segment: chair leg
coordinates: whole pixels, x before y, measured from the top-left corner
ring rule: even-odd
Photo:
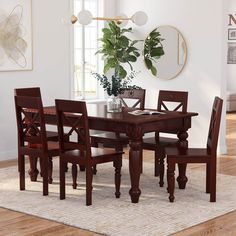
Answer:
[[[86,204],[87,206],[92,205],[92,185],[93,171],[92,167],[87,167],[86,170]]]
[[[65,199],[65,173],[66,171],[67,163],[63,162],[62,158],[60,156],[60,164],[59,168],[60,172],[60,198],[61,200]]]
[[[210,202],[216,202],[216,162],[213,163],[212,161],[210,168]]]
[[[91,146],[93,147],[97,147],[98,149],[98,144],[92,137],[91,142]],[[96,165],[93,165],[93,174],[96,175],[97,171]]]
[[[25,190],[25,159],[24,155],[19,155],[18,158],[18,166],[19,176],[20,186],[20,190]]]
[[[50,157],[49,160],[48,177],[49,179],[48,178],[49,184],[52,184],[53,181],[52,176],[53,170],[53,166],[52,157]]]
[[[120,156],[116,156],[118,157],[114,160],[113,165],[115,168],[115,187],[116,191],[115,194],[116,198],[120,198],[120,189],[121,179],[121,175],[122,159],[122,155],[118,155]]]
[[[160,175],[159,186],[162,187],[164,186],[164,175],[165,169],[164,162],[164,158],[161,158],[160,161]]]
[[[48,162],[49,164],[48,154],[45,156],[40,157],[42,158],[42,165],[43,163],[42,167],[43,183],[43,194],[44,196],[48,195]]]
[[[72,175],[73,185],[72,183],[73,189],[76,189],[77,187],[77,173],[78,175],[77,165],[76,164],[72,164]]]
[[[160,158],[159,151],[159,147],[155,149],[155,157],[154,172],[154,176],[157,177],[160,175]]]
[[[39,158],[39,159],[40,172],[39,173],[42,178],[43,176],[42,172],[43,168],[43,162],[42,158]]]
[[[175,180],[175,163],[168,163],[167,172],[167,180],[168,184],[169,200],[170,202],[174,202],[175,197],[174,196]]]
[[[210,174],[211,176],[210,171],[210,164],[207,163],[206,166],[206,193],[210,193]]]
[[[93,167],[93,173],[95,176],[97,172],[97,168],[95,164]]]
[[[85,166],[79,165],[79,168],[81,172],[84,172],[85,170]]]

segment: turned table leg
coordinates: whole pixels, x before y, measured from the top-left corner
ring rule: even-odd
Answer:
[[[37,177],[39,173],[38,169],[37,168],[37,159],[39,158],[35,157],[29,156],[30,168],[28,171],[28,173],[30,176],[31,181],[33,182],[37,181]]]
[[[140,158],[142,157],[141,155],[142,149],[142,145],[141,141],[132,141],[130,142],[129,159],[129,167],[131,183],[131,188],[129,192],[129,193],[131,197],[131,202],[134,203],[138,203],[140,194],[141,194],[141,190],[139,188],[139,184],[141,169]]]
[[[186,172],[187,164],[178,164],[179,174],[178,178],[177,176],[177,180],[179,187],[179,189],[185,189],[188,179],[186,175]],[[187,137],[188,139],[188,134],[186,130],[182,131],[181,130],[178,134],[179,142],[179,147],[183,152],[188,148],[188,144]]]

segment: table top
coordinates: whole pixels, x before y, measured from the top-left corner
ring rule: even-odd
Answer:
[[[135,124],[139,124],[148,123],[154,121],[159,121],[172,119],[172,120],[176,118],[177,119],[196,116],[199,114],[194,112],[181,113],[183,112],[168,111],[163,114],[154,115],[133,115],[128,113],[128,112],[136,109],[128,108],[123,108],[122,112],[116,113],[108,113],[106,109],[106,105],[102,104],[87,104],[87,106],[88,116],[90,120],[96,119],[103,120],[112,120],[117,122],[124,123],[129,124],[127,123]],[[55,115],[56,111],[54,106],[50,106],[48,107],[44,107],[44,113],[47,115]],[[149,109],[147,110],[151,110],[155,111],[154,109]]]

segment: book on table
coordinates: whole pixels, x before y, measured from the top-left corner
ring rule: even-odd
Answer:
[[[161,112],[153,110],[136,110],[128,112],[129,114],[136,115],[157,115],[166,114],[163,112]]]

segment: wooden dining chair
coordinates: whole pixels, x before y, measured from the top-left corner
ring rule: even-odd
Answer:
[[[71,163],[74,165],[80,165],[85,166],[86,176],[86,205],[92,205],[92,183],[93,173],[92,169],[94,165],[100,164],[108,162],[113,162],[113,166],[115,167],[115,187],[116,189],[115,194],[116,198],[120,198],[120,182],[121,176],[122,156],[123,152],[108,149],[100,148],[91,148],[90,138],[89,133],[89,128],[86,104],[85,102],[77,101],[60,100],[56,100],[56,108],[58,120],[58,128],[60,148],[60,199],[65,199],[65,169],[67,163]],[[72,137],[74,132],[78,136],[78,140],[73,141]],[[71,174],[73,174],[73,180],[77,180],[77,170]],[[69,131],[66,135],[65,129],[69,127]],[[70,117],[68,113],[73,113]],[[76,170],[76,168],[72,168],[72,170]]]
[[[164,180],[164,159],[166,155],[165,154],[165,147],[170,146],[176,146],[178,143],[178,138],[176,137],[167,137],[161,136],[159,132],[155,132],[155,136],[151,137],[143,138],[143,150],[153,150],[155,153],[155,164],[154,168],[155,176],[160,176],[160,180],[159,183],[160,187],[163,187],[164,183],[163,178]],[[174,91],[160,90],[159,92],[157,110],[163,112],[168,111],[172,111],[187,112],[187,110],[188,92],[182,91]],[[165,133],[177,134],[179,132],[177,131],[168,131],[168,129]]]
[[[216,168],[217,160],[216,162],[217,152],[217,147],[220,125],[221,117],[223,101],[220,97],[215,97],[212,110],[210,123],[207,141],[206,148],[193,148],[183,149],[176,147],[168,147],[165,149],[167,157],[167,177],[169,197],[170,202],[174,202],[175,196],[174,198],[175,178],[175,163],[181,164],[196,163],[206,163],[206,193],[210,193],[210,202],[216,202]]]
[[[39,87],[30,87],[28,88],[18,88],[14,90],[14,92],[15,96],[19,96],[32,97],[37,97],[41,98],[42,101],[41,92]],[[54,131],[48,131],[47,129],[46,134],[47,132],[47,140],[56,141],[58,140],[58,133]]]
[[[26,88],[17,88],[14,90],[15,96],[36,97],[38,97],[42,100],[41,96],[41,92],[39,87],[28,87]],[[46,130],[46,135],[47,141],[58,141],[58,133],[54,131],[52,131]],[[53,165],[52,158],[50,158],[49,161],[49,183],[51,184],[53,180],[52,175],[53,169]],[[40,173],[42,177],[42,172],[40,172]],[[35,126],[36,124],[37,120],[36,122],[35,120]],[[41,165],[43,163],[40,163],[40,167]],[[33,160],[36,161],[37,163],[37,160]],[[40,125],[39,122],[38,125]]]
[[[104,133],[94,134],[90,136],[91,138],[91,143],[93,147],[98,147],[99,144],[103,144],[104,147],[112,147],[116,149],[118,151],[123,151],[123,147],[129,144],[129,140],[127,136],[125,134],[119,133],[110,132],[106,132]],[[126,90],[123,94],[119,95],[120,98],[124,107],[128,107],[135,108],[144,109],[145,103],[145,94],[146,90],[144,89],[133,89],[131,90]],[[94,174],[96,174],[97,170],[96,171],[96,166],[94,166]]]
[[[43,180],[43,195],[48,195],[48,175],[49,169],[48,167],[49,163],[49,159],[53,157],[59,155],[59,147],[58,142],[52,141],[48,141],[44,117],[42,102],[40,97],[33,97],[15,96],[15,103],[16,115],[18,134],[18,168],[20,179],[20,190],[25,190],[25,156],[27,155],[33,158],[40,158],[41,162],[41,169]],[[34,110],[33,115],[28,113],[26,109]]]

